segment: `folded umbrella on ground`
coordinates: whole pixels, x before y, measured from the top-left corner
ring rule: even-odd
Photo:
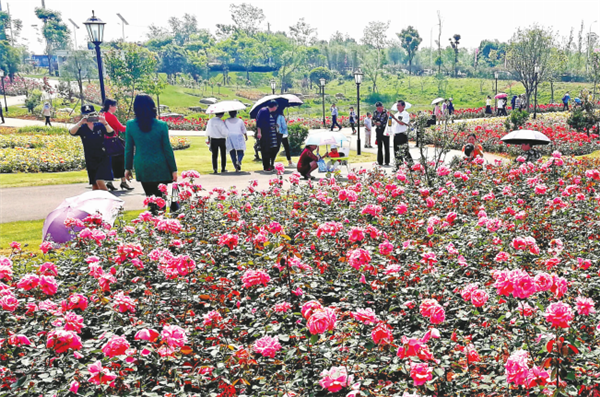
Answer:
[[[64,223],[67,219],[72,218],[81,220],[90,215],[98,213],[102,216],[103,221],[112,225],[118,215],[120,209],[123,207],[124,201],[106,191],[96,190],[65,199],[61,204],[46,217],[43,227],[43,241],[50,240],[57,243],[64,243],[70,241],[74,237],[71,232],[71,228],[67,228]],[[76,232],[80,230],[72,230]]]
[[[501,142],[502,141],[507,144],[513,144],[518,145],[522,144],[539,145],[547,145],[551,143],[551,140],[544,134],[540,132],[532,130],[517,130],[513,131],[501,138]]]

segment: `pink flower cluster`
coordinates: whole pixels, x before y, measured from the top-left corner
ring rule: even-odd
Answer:
[[[511,354],[505,365],[506,374],[508,383],[512,383],[530,388],[545,385],[550,379],[550,374],[542,368],[534,366],[530,369],[529,366],[530,359],[529,352],[522,350],[517,350]]]
[[[248,269],[242,276],[243,288],[249,288],[253,286],[259,285],[261,284],[266,287],[268,283],[269,283],[271,279],[269,275],[265,271],[261,270],[254,270]]]
[[[497,294],[504,296],[508,296],[512,295],[517,298],[525,299],[537,292],[541,292],[550,290],[554,294],[556,298],[560,298],[566,293],[568,286],[567,280],[555,274],[551,275],[543,272],[538,273],[535,277],[531,277],[526,271],[520,269],[516,269],[511,271],[503,270],[492,271],[492,277],[496,280],[493,287],[497,288]]]
[[[253,346],[254,351],[260,354],[265,357],[274,358],[277,351],[281,350],[282,347],[278,341],[276,337],[275,338],[267,336],[265,336],[257,340],[256,340]]]
[[[332,393],[335,393],[346,387],[350,386],[353,380],[353,375],[348,375],[346,367],[341,366],[339,367],[331,367],[330,370],[323,370],[320,375],[321,377],[319,383],[322,388],[327,390]]]
[[[438,324],[444,322],[445,318],[445,312],[442,306],[438,302],[437,300],[433,299],[425,299],[420,306],[420,313],[425,317],[429,318],[432,324]]]

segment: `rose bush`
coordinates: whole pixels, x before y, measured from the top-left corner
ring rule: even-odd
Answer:
[[[599,251],[600,161],[568,158],[558,155],[535,164],[471,165],[439,174],[433,187],[423,187],[421,167],[387,176],[379,169],[350,175],[347,182],[332,178],[300,185],[295,177],[285,190],[280,179],[272,179],[269,190],[257,191],[253,182],[245,190],[202,189],[198,172],[184,172],[179,186],[182,209],[176,218],[155,217],[146,211],[130,224],[119,223],[113,230],[90,216],[72,244],[61,250],[45,244],[42,252],[31,256],[14,243],[11,258],[0,258],[0,314],[3,326],[0,338],[0,396],[59,395],[74,387],[79,395],[152,396],[453,396],[596,395],[600,393],[599,318],[594,306],[600,297]]]
[[[553,142],[548,146],[535,146],[543,155],[549,156],[553,151],[557,150],[566,155],[581,155],[588,154],[600,149],[600,136],[596,131],[590,134],[578,132],[570,128],[566,122],[569,112],[551,113],[539,115],[536,120],[531,119],[524,124],[523,129],[535,130],[543,133]],[[434,144],[437,140],[436,135],[443,131],[453,138],[449,143],[449,148],[459,150],[465,145],[468,135],[472,133],[476,135],[485,152],[506,153],[516,156],[522,153],[520,145],[507,145],[499,140],[508,133],[504,125],[504,118],[491,118],[484,120],[473,120],[462,123],[447,124],[447,128],[443,125],[434,126],[435,134],[428,130],[423,141],[429,144]]]

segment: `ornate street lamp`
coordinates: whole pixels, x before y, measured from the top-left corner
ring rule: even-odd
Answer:
[[[495,73],[494,71],[495,83],[495,101],[496,116],[498,115],[497,100],[496,95],[497,97],[498,91],[498,78],[499,76],[497,70]]]
[[[361,155],[361,147],[360,126],[360,85],[362,82],[363,73],[359,67],[354,73],[355,82],[357,87],[357,155]]]
[[[275,79],[271,79],[270,82],[270,84],[272,91],[273,96],[275,93],[276,85],[276,81]]]
[[[320,85],[322,97],[322,104],[323,120],[323,124],[324,128],[326,126],[325,111],[325,102],[324,98],[325,92],[325,86],[326,82],[325,78],[320,78]]]
[[[535,63],[534,70],[535,87],[534,102],[534,112],[533,119],[536,119],[537,113],[537,92],[538,80],[540,69],[539,65]]]
[[[104,31],[104,27],[105,23],[101,20],[95,16],[94,11],[92,11],[93,16],[83,23],[86,26],[89,38],[89,41],[95,45],[97,60],[102,101],[104,104],[105,96],[105,92],[103,76],[102,60],[100,48],[100,45],[103,41]]]
[[[8,113],[7,101],[6,97],[6,93],[4,79],[5,73],[4,75],[4,70],[1,70],[0,68],[0,78],[2,82],[2,88],[4,96],[5,107],[5,111]],[[1,103],[0,106],[1,108]]]

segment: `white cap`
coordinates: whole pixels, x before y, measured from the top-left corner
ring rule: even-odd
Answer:
[[[331,147],[331,149],[337,149],[337,145],[336,144],[332,144]]]

